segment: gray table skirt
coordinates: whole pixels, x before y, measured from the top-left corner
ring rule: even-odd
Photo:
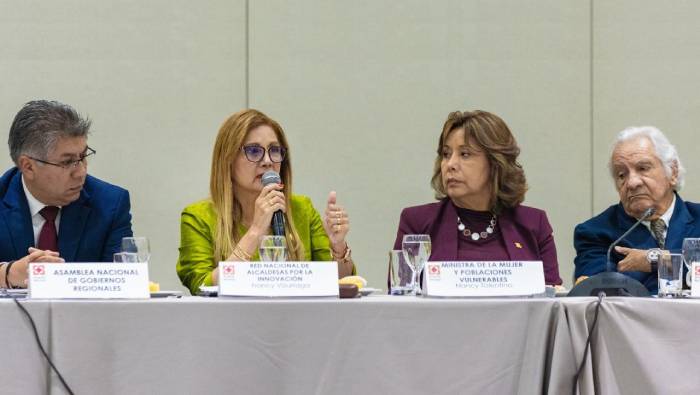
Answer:
[[[586,380],[582,384],[582,394],[700,394],[700,344],[693,339],[700,327],[700,300],[683,299],[625,298],[607,298],[601,306],[597,331],[593,332],[592,353],[585,364]],[[569,324],[572,344],[581,349],[588,332],[584,324],[592,322],[593,310],[590,305],[567,300],[565,304],[567,315],[573,318]]]
[[[596,298],[546,299],[426,299],[410,297],[373,296],[352,300],[316,299],[277,300],[184,298],[137,301],[22,301],[36,320],[42,342],[47,345],[52,359],[76,394],[179,394],[200,393],[221,394],[396,394],[570,394],[593,316]],[[700,308],[700,301],[608,298],[603,303],[592,345],[580,382],[581,393],[692,393],[700,380],[680,374],[691,371],[695,347],[692,343],[692,309]],[[0,393],[61,394],[66,393],[39,353],[28,323],[11,300],[0,300],[4,320],[0,328],[7,355],[5,368],[0,370]]]

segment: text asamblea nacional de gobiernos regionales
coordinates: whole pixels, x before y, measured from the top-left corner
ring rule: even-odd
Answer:
[[[63,269],[57,268],[52,270],[53,276],[66,276],[69,284],[73,284],[73,290],[79,292],[92,292],[97,291],[118,292],[122,290],[121,285],[125,283],[128,276],[137,276],[140,272],[136,269]]]

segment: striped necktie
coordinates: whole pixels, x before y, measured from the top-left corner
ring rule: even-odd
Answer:
[[[658,244],[661,249],[664,249],[665,241],[665,237],[664,233],[666,230],[666,224],[661,218],[651,221],[650,225],[651,231]]]

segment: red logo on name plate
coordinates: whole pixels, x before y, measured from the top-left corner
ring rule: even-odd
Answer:
[[[226,265],[223,267],[223,271],[224,275],[228,277],[236,275],[235,274],[235,269],[234,265]]]
[[[429,264],[428,267],[428,273],[431,279],[439,279],[440,277],[440,266],[436,264]]]
[[[45,273],[44,265],[37,265],[33,266],[33,275],[44,275]]]
[[[696,277],[700,276],[700,265],[696,265],[698,266],[695,266],[695,275]]]

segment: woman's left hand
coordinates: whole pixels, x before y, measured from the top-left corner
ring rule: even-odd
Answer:
[[[350,224],[348,216],[343,207],[336,204],[336,191],[331,191],[329,195],[324,217],[323,225],[331,243],[331,247],[336,254],[340,255],[344,254],[346,247],[345,238],[350,228]]]

